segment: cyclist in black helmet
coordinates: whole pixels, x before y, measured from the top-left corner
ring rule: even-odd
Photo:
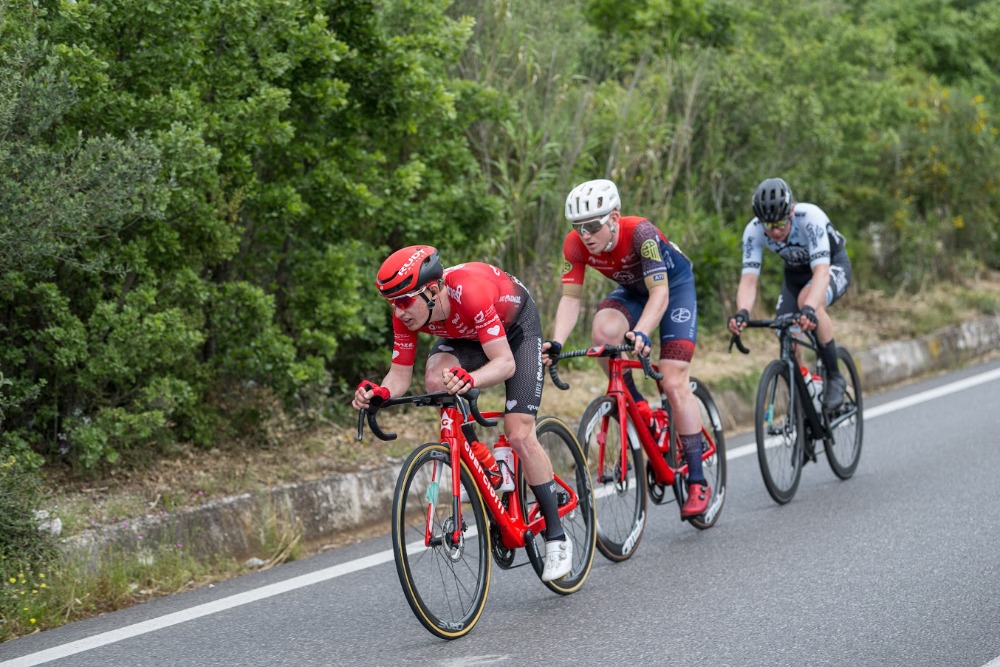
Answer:
[[[796,202],[787,183],[782,178],[768,178],[759,184],[753,196],[752,206],[755,216],[746,226],[743,237],[743,266],[736,299],[738,312],[728,320],[728,329],[735,334],[742,333],[755,301],[764,247],[777,253],[785,262],[784,279],[776,310],[778,316],[799,312],[799,327],[806,331],[815,329],[820,346],[819,353],[830,375],[823,401],[825,409],[834,409],[843,402],[846,383],[839,369],[832,321],[826,310],[843,295],[851,281],[851,264],[845,249],[845,238],[835,230],[826,214],[817,205]]]

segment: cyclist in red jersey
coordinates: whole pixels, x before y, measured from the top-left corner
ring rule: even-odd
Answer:
[[[683,519],[705,513],[712,493],[702,471],[702,425],[698,404],[690,388],[689,369],[696,345],[697,329],[697,303],[691,262],[656,226],[644,218],[621,215],[619,193],[613,181],[601,179],[581,183],[571,191],[566,200],[566,217],[573,225],[564,242],[563,251],[565,260],[562,281],[562,295],[558,305],[552,339],[543,344],[543,353],[558,352],[574,327],[581,309],[581,296],[586,267],[591,266],[619,285],[599,304],[593,320],[591,336],[594,345],[619,344],[623,338],[633,342],[635,353],[650,354],[652,343],[647,333],[659,328],[661,387],[670,402],[688,466],[688,498],[681,511]],[[625,373],[624,380],[644,419],[653,427],[653,411],[634,383],[631,373]],[[547,365],[552,362],[547,353],[543,362]],[[607,372],[607,361],[601,364]]]
[[[422,331],[438,336],[431,348],[424,373],[427,392],[445,391],[461,395],[474,386],[485,387],[505,383],[506,399],[503,430],[520,460],[546,522],[543,581],[551,581],[568,575],[572,568],[572,543],[566,539],[559,516],[552,465],[538,441],[534,426],[542,395],[543,371],[541,360],[542,335],[538,311],[529,292],[518,279],[490,264],[474,262],[443,269],[437,250],[430,246],[412,246],[400,249],[387,258],[377,273],[376,286],[393,308],[394,343],[391,368],[379,385],[363,380],[356,390],[352,404],[357,411],[366,408],[375,394],[384,399],[404,395],[411,384],[418,332]]]

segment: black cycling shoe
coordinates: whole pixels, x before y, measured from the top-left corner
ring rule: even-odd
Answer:
[[[846,386],[846,381],[842,374],[830,375],[825,387],[825,392],[823,398],[823,407],[827,410],[834,410],[839,407],[844,401]]]

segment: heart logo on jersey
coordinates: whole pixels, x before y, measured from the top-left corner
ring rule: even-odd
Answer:
[[[517,400],[511,399],[513,400],[508,400],[506,403],[506,407],[507,411],[509,411],[513,409],[513,408],[517,406],[518,402]]]
[[[496,335],[500,332],[500,328],[499,324],[494,326],[487,329],[487,333],[491,335]]]
[[[392,355],[392,359],[394,359],[398,357],[400,353],[398,350],[393,350]]]
[[[449,352],[454,350],[454,348],[450,346],[444,345],[443,344],[438,346],[438,350],[445,352]]]

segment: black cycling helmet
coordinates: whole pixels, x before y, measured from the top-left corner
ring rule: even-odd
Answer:
[[[753,195],[752,206],[754,213],[761,222],[772,223],[780,221],[788,217],[792,203],[792,193],[787,183],[782,178],[768,178],[759,184]]]
[[[441,279],[443,274],[443,268],[437,251],[433,246],[419,245],[402,248],[391,255],[384,261],[377,274],[376,285],[383,297],[391,299],[414,291],[428,284]]]

